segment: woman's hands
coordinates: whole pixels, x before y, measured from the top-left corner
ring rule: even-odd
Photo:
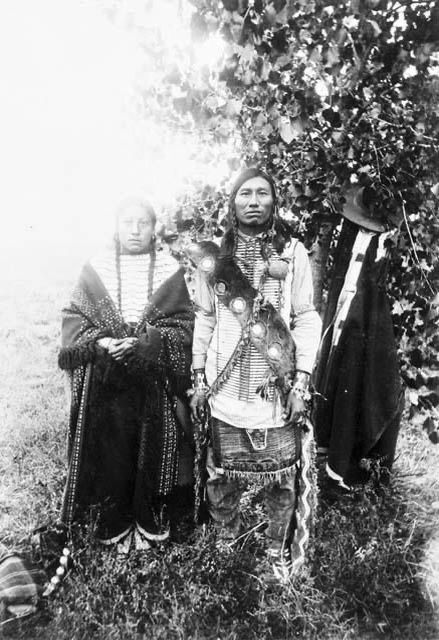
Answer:
[[[112,359],[118,362],[125,362],[133,352],[138,342],[138,339],[134,337],[130,337],[121,339],[105,338],[101,338],[97,343],[108,352]]]

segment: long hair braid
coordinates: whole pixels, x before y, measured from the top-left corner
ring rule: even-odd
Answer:
[[[120,242],[118,233],[117,231],[114,238],[115,252],[115,267],[117,282],[117,307],[120,312],[122,312],[122,293],[121,270],[121,257],[120,259],[121,249]]]
[[[261,241],[261,247],[260,249],[262,257],[266,263],[271,257],[272,249],[274,245],[273,241],[276,233],[276,224],[275,226],[276,215],[275,211],[273,211],[271,224],[269,228],[263,233]]]

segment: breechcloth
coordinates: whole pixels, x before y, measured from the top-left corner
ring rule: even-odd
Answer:
[[[215,467],[220,468],[225,475],[249,480],[254,479],[264,482],[278,481],[295,470],[295,465],[300,456],[301,450],[301,430],[299,426],[291,424],[278,428],[248,430],[235,427],[213,417],[211,427],[211,431],[213,454],[213,460]]]

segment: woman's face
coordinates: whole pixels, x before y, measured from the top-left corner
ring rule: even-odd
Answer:
[[[122,252],[133,254],[142,253],[150,249],[154,234],[154,223],[152,217],[142,204],[133,204],[126,205],[120,213],[118,217],[118,236]]]

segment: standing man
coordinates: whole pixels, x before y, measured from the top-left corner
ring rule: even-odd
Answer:
[[[311,271],[306,251],[302,244],[288,235],[286,227],[277,216],[277,199],[274,181],[258,168],[249,168],[239,175],[232,190],[229,203],[229,226],[218,252],[207,252],[198,262],[195,296],[196,314],[193,348],[194,390],[192,405],[194,417],[200,419],[205,399],[209,399],[211,416],[210,443],[207,459],[207,495],[209,512],[222,539],[231,540],[239,535],[241,525],[239,503],[247,481],[255,480],[264,482],[268,526],[266,533],[268,552],[276,577],[286,579],[303,561],[307,536],[306,517],[309,513],[309,488],[302,485],[298,496],[296,471],[303,468],[305,449],[302,442],[304,427],[310,437],[310,425],[306,424],[308,385],[319,342],[321,325],[319,317],[314,308]],[[291,522],[296,507],[296,529],[291,531]]]

